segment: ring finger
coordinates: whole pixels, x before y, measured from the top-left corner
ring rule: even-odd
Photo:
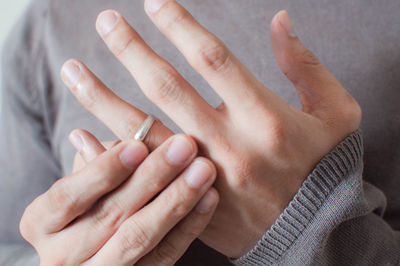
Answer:
[[[129,104],[120,98],[115,94],[82,63],[77,60],[72,59],[67,61],[62,67],[61,76],[64,82],[83,106],[100,120],[122,140],[132,139],[140,125],[146,117],[145,113]],[[153,150],[173,134],[169,129],[164,126],[158,119],[151,129],[145,141],[149,149]]]
[[[101,13],[98,18],[96,25],[98,31],[104,40],[109,49],[130,72],[148,98],[158,106],[187,133],[198,137],[202,137],[208,134],[211,127],[204,127],[205,123],[211,124],[217,119],[218,112],[207,103],[198,93],[171,65],[152,50],[117,11],[108,10]]]

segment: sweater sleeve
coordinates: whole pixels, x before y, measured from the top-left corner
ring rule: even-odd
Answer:
[[[45,191],[60,176],[60,169],[53,155],[49,139],[49,135],[44,122],[42,99],[43,95],[40,89],[43,85],[40,80],[44,62],[43,47],[42,41],[46,22],[46,11],[42,8],[45,1],[38,0],[27,10],[13,29],[6,41],[5,48],[2,53],[2,70],[0,126],[0,257],[0,265],[38,265],[39,261],[34,249],[22,239],[19,233],[19,222],[25,208],[32,200]]]
[[[384,221],[382,217],[386,204],[386,199],[383,193],[372,185],[362,181],[363,165],[363,148],[361,131],[359,130],[349,136],[327,155],[323,158],[303,183],[300,189],[284,211],[253,249],[241,257],[231,261],[237,265],[398,265],[400,257],[400,232],[394,230]]]

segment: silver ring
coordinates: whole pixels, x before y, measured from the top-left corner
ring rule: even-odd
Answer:
[[[138,140],[143,141],[153,125],[156,119],[155,118],[153,115],[148,115],[147,117],[140,126],[134,137],[135,140]]]

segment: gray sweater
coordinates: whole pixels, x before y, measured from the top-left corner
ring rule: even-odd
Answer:
[[[267,29],[273,14],[280,9],[287,9],[301,38],[361,104],[364,114],[362,129],[346,138],[315,167],[286,209],[250,252],[232,262],[243,265],[398,265],[400,258],[400,115],[398,102],[400,98],[400,1],[337,0],[277,1],[253,0],[188,0],[183,3],[201,23],[221,38],[261,81],[292,105],[300,106],[294,89],[280,72],[273,57]],[[96,16],[102,9],[113,8],[121,11],[149,44],[162,56],[172,63],[206,100],[215,106],[221,101],[217,96],[185,62],[183,57],[154,27],[143,11],[143,1],[109,0],[35,0],[16,26],[7,41],[3,59],[2,109],[0,123],[0,265],[38,265],[38,258],[34,251],[19,235],[18,224],[25,207],[59,178],[71,172],[74,150],[66,137],[73,128],[86,128],[102,140],[115,139],[112,133],[81,106],[60,81],[59,70],[65,60],[72,57],[81,59],[121,97],[145,111],[156,115],[175,132],[180,131],[161,111],[147,100],[128,73],[107,50],[93,28]],[[196,240],[177,265],[228,265],[229,260]]]

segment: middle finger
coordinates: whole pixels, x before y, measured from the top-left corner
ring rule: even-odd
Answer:
[[[224,101],[228,109],[234,112],[241,106],[239,112],[243,112],[243,109],[248,110],[253,110],[257,102],[264,99],[269,99],[262,103],[272,109],[277,97],[273,92],[266,88],[228,48],[220,39],[206,29],[196,21],[192,15],[175,0],[145,0],[146,10],[152,20],[159,29],[178,49],[182,53],[189,63],[216,91]]]

